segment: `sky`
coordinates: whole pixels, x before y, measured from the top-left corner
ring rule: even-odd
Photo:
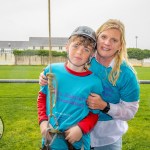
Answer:
[[[77,26],[85,25],[91,27],[96,31],[99,26],[109,19],[117,19],[123,22],[125,26],[126,32],[126,37],[127,47],[136,48],[136,38],[137,40],[137,47],[141,49],[150,49],[150,0],[51,0],[51,35],[53,37],[68,37]],[[30,37],[48,37],[48,0],[0,0],[0,41],[28,41]]]

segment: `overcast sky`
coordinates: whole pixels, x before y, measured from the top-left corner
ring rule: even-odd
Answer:
[[[82,25],[86,25],[91,27],[95,30],[104,22],[111,18],[121,20],[124,24],[126,28],[126,35],[127,47],[136,47],[136,36],[138,36],[137,41],[137,47],[143,49],[150,49],[150,0],[51,0],[51,31],[52,37],[68,37],[74,29],[78,26]],[[0,0],[0,41],[28,41],[30,37],[48,37],[48,0]]]

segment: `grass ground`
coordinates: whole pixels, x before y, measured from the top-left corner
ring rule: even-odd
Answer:
[[[21,150],[39,150],[41,143],[41,137],[37,117],[37,111],[36,104],[37,94],[39,90],[39,86],[38,83],[31,83],[33,84],[28,83],[24,84],[25,83],[0,83],[0,116],[3,118],[5,130],[2,138],[0,141],[0,150],[10,150],[14,149]],[[150,91],[150,84],[148,85],[140,85],[141,90],[140,99],[140,106],[139,110],[134,119],[128,122],[129,124],[129,129],[127,133],[123,137],[123,150],[150,150]],[[38,79],[39,74],[45,66],[0,66],[0,79],[11,79],[9,78],[18,79]],[[150,68],[135,67],[138,73],[138,78],[141,80],[150,80]]]

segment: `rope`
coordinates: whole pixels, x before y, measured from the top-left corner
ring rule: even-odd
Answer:
[[[53,106],[52,101],[53,88],[52,84],[53,76],[51,72],[52,72],[51,65],[52,54],[51,53],[51,14],[50,16],[51,13],[50,0],[48,0],[48,27],[49,31],[48,29],[49,33],[49,59],[50,69],[50,73],[47,75],[48,79],[48,83],[50,92],[50,116],[52,116],[52,110]]]
[[[48,79],[48,83],[50,95],[50,113],[48,117],[47,129],[47,133],[49,132],[54,135],[51,142],[49,142],[46,138],[45,141],[45,148],[44,146],[43,150],[46,148],[46,150],[50,150],[49,145],[51,145],[55,139],[57,135],[57,134],[61,135],[65,136],[64,135],[61,131],[57,130],[58,128],[58,124],[56,116],[53,113],[53,107],[55,106],[57,97],[57,81],[55,76],[52,72],[51,62],[52,62],[51,44],[51,18],[50,16],[51,12],[50,5],[51,7],[50,2],[50,0],[48,0],[48,21],[49,37],[49,60],[50,68],[50,72],[46,75]],[[50,119],[51,117],[55,117],[54,118],[56,124],[56,128],[54,129],[50,127],[49,126]],[[69,150],[73,150],[73,146],[69,143],[67,141]],[[55,81],[55,90],[53,84],[54,82],[52,81]],[[55,95],[55,97],[52,96]],[[54,97],[54,102],[53,100]]]
[[[51,64],[52,57],[51,50],[51,15],[50,15],[51,13],[51,9],[50,0],[48,0],[48,26],[49,38],[48,42],[49,46],[49,63]],[[50,73],[51,71],[51,65],[50,67]]]
[[[49,127],[50,118],[53,117],[54,117],[55,123],[56,121],[56,126],[58,127],[57,117],[56,119],[55,115],[53,115],[53,107],[55,106],[56,102],[56,100],[57,90],[54,90],[58,88],[57,87],[57,83],[56,78],[54,74],[52,72],[51,64],[52,60],[51,45],[51,20],[50,13],[51,15],[50,6],[50,0],[48,0],[48,21],[49,37],[49,41],[48,39],[49,43],[48,41],[49,45],[49,62],[50,70],[48,74],[46,75],[48,79],[48,84],[50,95],[50,114],[48,116],[47,131],[47,135],[49,131],[50,133],[55,134],[56,134],[57,137],[57,133],[61,133],[60,131],[56,129],[51,129],[53,128]],[[46,138],[45,140],[45,145],[47,148],[48,149],[50,143],[53,143],[51,142],[53,141],[49,142]],[[54,83],[53,81],[55,81],[55,86],[56,84],[55,89],[54,88],[53,85],[54,87],[53,83]],[[52,96],[55,95],[55,97]],[[54,103],[53,101],[54,98]]]

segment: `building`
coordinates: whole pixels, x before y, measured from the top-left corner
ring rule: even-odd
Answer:
[[[42,50],[43,49],[48,50],[49,48],[49,38],[47,37],[30,37],[29,40],[29,48],[27,49],[38,49]],[[65,46],[68,38],[60,37],[52,37],[51,40],[51,49],[54,50],[59,51],[63,51],[65,50]]]
[[[15,49],[23,50],[28,49],[29,41],[0,41],[0,52],[3,53],[10,53]]]
[[[15,49],[20,50],[25,50],[29,49],[34,50],[48,50],[49,48],[49,38],[47,37],[29,37],[29,41],[0,41],[0,52],[3,53],[13,53],[11,52]],[[68,38],[64,37],[52,37],[51,40],[51,49],[54,50],[59,51],[63,51],[65,50],[65,46]]]

